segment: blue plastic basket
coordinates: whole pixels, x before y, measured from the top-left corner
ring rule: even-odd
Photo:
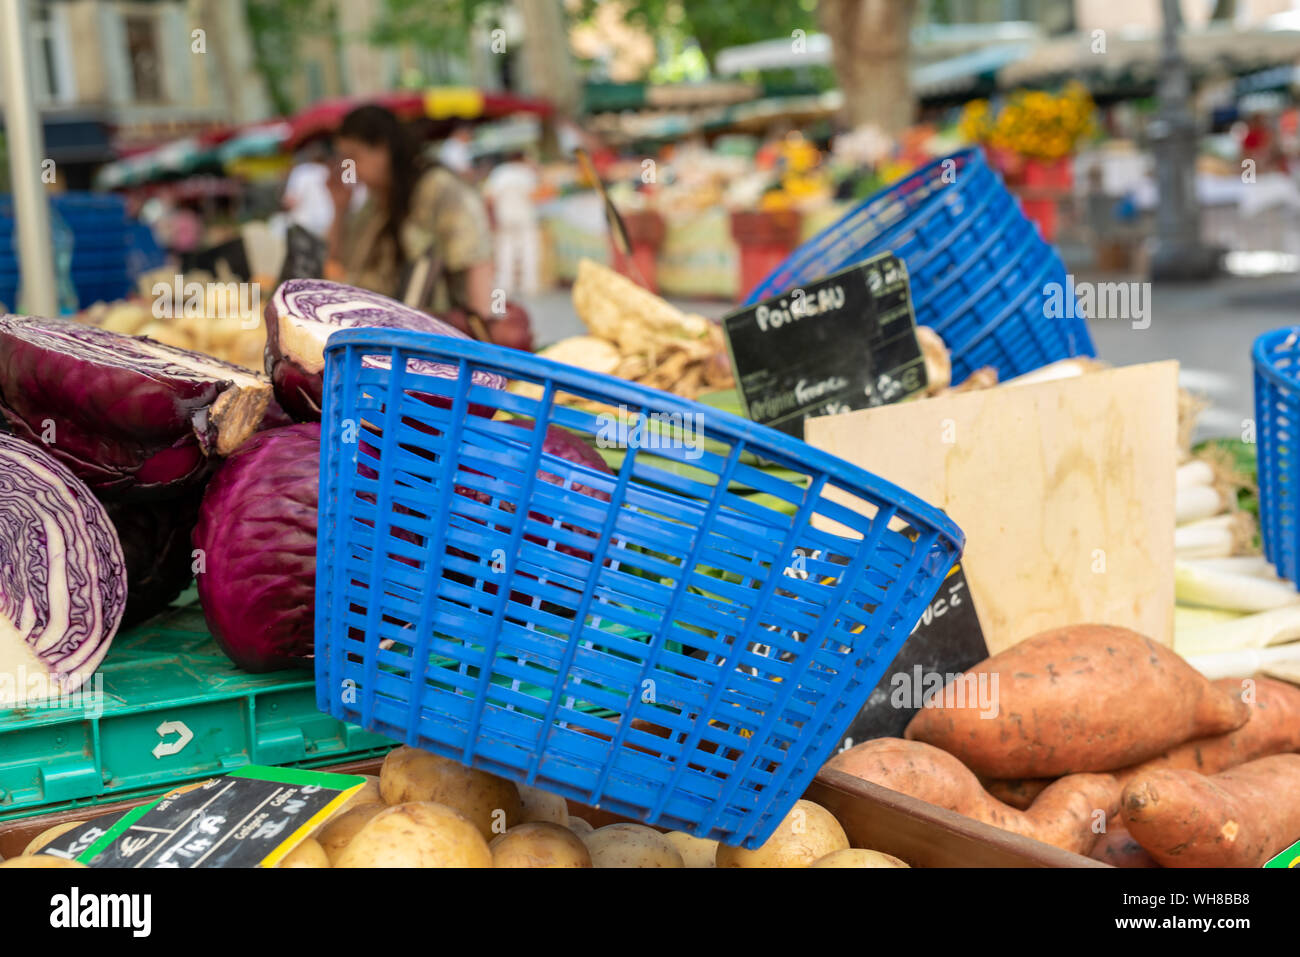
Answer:
[[[1271,331],[1256,338],[1253,349],[1260,529],[1265,557],[1276,566],[1279,575],[1300,584],[1300,415],[1300,325]]]
[[[939,332],[952,354],[954,383],[981,366],[994,366],[1003,380],[1064,358],[1096,354],[1083,317],[1048,318],[1043,287],[1057,282],[1065,290],[1066,268],[1054,248],[1043,239],[978,149],[971,149],[939,159],[864,201],[839,220],[803,245],[748,296],[747,306],[822,278],[881,253],[891,250],[907,264],[916,321]]]
[[[432,752],[623,815],[754,848],[767,838],[797,800],[874,688],[958,556],[965,536],[942,512],[856,467],[766,427],[672,395],[497,346],[406,331],[360,328],[333,333],[325,352],[315,669],[320,709]],[[624,452],[616,475],[542,452],[547,425]],[[481,372],[515,380],[510,392],[483,385]],[[613,722],[583,713],[593,706],[620,716]],[[532,419],[529,429],[505,424],[504,417]],[[444,363],[445,378],[427,373],[429,362]]]

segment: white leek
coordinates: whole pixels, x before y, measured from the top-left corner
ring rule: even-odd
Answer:
[[[1217,489],[1209,485],[1191,485],[1178,488],[1176,492],[1176,523],[1180,525],[1212,517],[1224,511],[1228,504]]]
[[[1187,564],[1199,568],[1252,576],[1268,580],[1281,581],[1273,565],[1260,555],[1247,555],[1187,560]]]
[[[1187,658],[1188,663],[1210,680],[1232,677],[1244,677],[1263,671],[1278,673],[1284,677],[1300,668],[1300,642],[1269,648],[1226,652],[1215,654],[1191,656]]]
[[[1200,459],[1193,459],[1177,469],[1176,476],[1176,485],[1178,489],[1195,486],[1206,486],[1213,485],[1215,480],[1215,473],[1213,467],[1208,463]]]
[[[1184,656],[1210,654],[1263,648],[1300,639],[1300,605],[1291,605],[1215,623],[1197,623],[1176,607],[1175,614],[1174,649]]]
[[[1177,647],[1179,634],[1201,630],[1227,622],[1236,620],[1243,617],[1243,613],[1229,610],[1180,605],[1174,605],[1174,623],[1175,645]]]
[[[1177,527],[1175,531],[1175,550],[1177,559],[1196,559],[1228,557],[1233,553],[1234,537],[1230,525],[1219,523],[1215,518],[1199,522]]]
[[[1175,561],[1175,593],[1177,602],[1182,604],[1251,612],[1263,611],[1300,603],[1300,594],[1292,583],[1270,581],[1256,577],[1194,566],[1184,561]]]

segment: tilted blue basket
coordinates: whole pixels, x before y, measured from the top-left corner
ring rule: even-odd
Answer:
[[[1003,380],[1067,357],[1096,354],[1084,318],[1073,308],[1060,317],[1050,315],[1044,288],[1066,289],[1066,269],[1055,249],[1044,240],[978,149],[969,149],[932,162],[864,201],[831,226],[807,242],[748,295],[747,306],[817,280],[886,251],[892,251],[907,264],[917,324],[933,327],[952,353],[953,381],[958,383],[979,367],[994,366]]]
[[[1254,375],[1260,528],[1265,557],[1276,566],[1279,575],[1300,584],[1300,326],[1271,331],[1257,338],[1252,349]]]
[[[858,468],[769,428],[682,398],[509,349],[415,332],[367,329],[336,331],[327,342],[324,384],[315,657],[320,710],[438,754],[623,815],[752,848],[767,838],[798,799],[864,703],[961,552],[965,537],[940,510]],[[543,451],[547,427],[556,427],[622,455],[615,474]],[[493,373],[515,381],[509,392],[483,384]],[[506,416],[533,420],[525,427],[507,425]]]

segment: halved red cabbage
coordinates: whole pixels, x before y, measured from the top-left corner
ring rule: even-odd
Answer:
[[[230,454],[258,428],[273,394],[266,378],[220,360],[139,337],[128,336],[66,320],[11,316],[0,316],[0,413],[16,434],[44,448],[104,498],[157,497],[200,482],[211,471],[211,457]]]
[[[316,422],[260,432],[222,464],[205,491],[192,539],[199,564],[198,591],[207,624],[224,652],[241,668],[256,672],[311,665],[313,646],[320,426]]]
[[[328,336],[338,329],[353,327],[379,327],[421,331],[461,339],[469,338],[447,323],[383,295],[338,283],[313,279],[292,279],[281,284],[266,307],[267,344],[265,351],[266,368],[281,406],[299,421],[319,421],[321,414],[324,350]],[[459,375],[455,364],[411,360],[407,370],[453,380]],[[472,377],[474,384],[502,390],[507,383],[503,376],[477,370]],[[387,359],[367,359],[366,364],[385,368]],[[471,408],[479,414],[491,415],[492,410]]]
[[[91,676],[106,655],[122,617],[127,591],[123,554],[107,513],[85,484],[46,452],[18,438],[0,433],[0,708],[76,690]]]

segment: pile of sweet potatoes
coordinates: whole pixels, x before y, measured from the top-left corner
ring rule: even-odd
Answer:
[[[906,739],[872,740],[835,756],[826,765],[1016,833],[1119,866],[1258,866],[1300,838],[1300,753],[1300,688],[1264,677],[1208,681],[1171,650],[1126,629],[1097,624],[1046,631],[976,665],[961,680],[993,689],[994,708],[952,683],[926,703],[905,730]]]

